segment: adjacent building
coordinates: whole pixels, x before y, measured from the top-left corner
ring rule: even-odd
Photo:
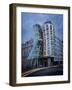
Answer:
[[[22,54],[22,58],[21,56],[22,60],[22,73],[23,71],[23,70],[27,69],[29,67],[30,69],[31,65],[30,67],[30,62],[28,61],[28,57],[33,47],[33,39],[30,40],[22,44],[21,52]]]
[[[55,44],[54,57],[54,61],[58,63],[58,64],[63,63],[63,41],[59,39],[59,38],[55,36]]]
[[[28,57],[31,50],[32,50],[33,44],[33,39],[32,39],[28,41],[23,44],[22,45],[22,57],[26,59],[28,58],[26,57]]]

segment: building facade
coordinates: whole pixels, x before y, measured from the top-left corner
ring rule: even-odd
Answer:
[[[33,25],[34,38],[33,47],[32,52],[31,50],[30,57],[29,56],[30,60],[32,58],[38,58],[42,56],[43,56],[43,46],[42,48],[43,44],[43,35],[41,27],[39,24],[34,24],[36,25]]]
[[[28,57],[31,50],[32,50],[33,44],[33,39],[32,39],[28,41],[23,44],[22,45],[22,54],[23,58],[27,59],[27,57]]]
[[[33,47],[33,39],[30,40],[22,44],[21,52],[22,54],[22,58],[21,56],[22,60],[22,72],[26,69],[30,68],[31,66],[30,61],[28,61],[28,58],[29,54],[31,51]]]
[[[32,60],[32,67],[35,67],[33,68],[38,67],[40,66],[40,62],[41,62],[39,58],[41,58],[43,55],[43,46],[42,48],[43,44],[43,35],[41,26],[39,24],[35,24],[34,26],[33,24],[34,37],[33,47],[28,58],[30,60]]]
[[[55,31],[54,26],[51,21],[46,21],[43,25],[43,56],[46,57],[47,57],[46,60],[48,66],[51,65],[54,57],[54,53],[55,45]]]
[[[46,23],[45,21],[41,27],[39,24],[37,24],[33,25],[34,38],[28,41],[23,44],[22,45],[22,63],[23,69],[28,68],[44,67],[47,67],[52,65],[56,63],[54,62],[58,62],[55,64],[60,63],[64,62],[63,61],[63,41],[61,40],[57,37],[56,38],[55,32],[55,28],[52,22],[50,21],[46,21]]]
[[[54,54],[55,52],[54,57],[54,61],[55,61],[60,64],[61,63],[63,63],[63,41],[59,39],[59,38],[55,36],[55,47]]]

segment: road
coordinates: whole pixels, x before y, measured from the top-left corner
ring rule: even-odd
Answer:
[[[63,69],[62,65],[55,65],[57,66],[45,67],[39,68],[31,70],[28,71],[22,74],[22,76],[26,77],[39,76],[48,76],[59,75],[63,75]]]

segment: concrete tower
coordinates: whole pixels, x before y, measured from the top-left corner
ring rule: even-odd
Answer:
[[[43,55],[44,57],[48,57],[48,65],[50,65],[52,60],[53,60],[54,56],[55,44],[55,31],[54,26],[51,21],[46,21],[43,25]]]

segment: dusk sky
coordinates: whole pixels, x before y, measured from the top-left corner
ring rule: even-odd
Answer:
[[[53,25],[54,24],[56,36],[60,38],[62,41],[63,37],[63,15],[61,14],[50,14],[36,13],[28,13],[22,12],[21,15],[21,37],[22,35],[21,39],[23,44],[25,41],[31,40],[29,39],[34,38],[33,33],[33,26],[34,24],[38,24],[43,25],[44,22],[48,21],[52,21]]]

